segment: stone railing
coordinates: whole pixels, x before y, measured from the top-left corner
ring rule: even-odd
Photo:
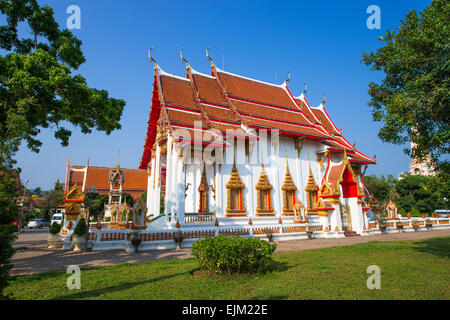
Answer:
[[[392,219],[386,221],[386,232],[409,232],[414,231],[414,225],[418,226],[418,231],[426,230],[427,219],[432,226],[431,231],[433,228],[440,229],[445,229],[450,227],[450,218],[403,218],[401,219]],[[368,229],[364,230],[362,235],[369,235],[374,233],[380,232],[379,226],[377,222],[373,221],[369,221]],[[400,223],[404,228],[397,230],[397,227]]]
[[[215,215],[211,214],[186,214],[185,216],[184,223],[210,223],[215,221]]]
[[[155,231],[147,231],[143,230],[138,232],[138,236],[141,241],[140,250],[174,249],[176,244],[174,240],[177,233],[181,230],[183,237],[182,243],[184,247],[190,247],[195,241],[209,236],[211,237],[219,235],[230,236],[256,237],[265,239],[267,229],[271,232],[274,240],[307,239],[306,229],[308,224],[291,224],[269,225],[259,224],[255,225],[217,226],[200,225],[186,229],[180,229],[174,228]],[[123,249],[132,252],[131,237],[133,230],[128,229],[116,230],[91,228],[89,235],[89,242],[93,250],[110,250]],[[327,237],[322,225],[309,225],[309,230],[314,231],[314,237]]]

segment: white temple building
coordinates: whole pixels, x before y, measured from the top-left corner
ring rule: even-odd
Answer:
[[[197,220],[226,226],[300,224],[320,225],[322,230],[338,236],[360,234],[368,227],[368,218],[376,209],[375,200],[364,185],[364,173],[367,165],[376,164],[376,158],[365,155],[348,142],[329,117],[323,103],[316,107],[311,107],[305,97],[306,89],[296,98],[291,92],[286,81],[280,85],[263,82],[220,70],[211,60],[211,75],[196,72],[186,61],[187,73],[185,78],[165,73],[155,62],[153,92],[145,146],[139,169],[148,169],[147,201],[148,215],[159,219],[158,228],[189,227],[189,222]]]

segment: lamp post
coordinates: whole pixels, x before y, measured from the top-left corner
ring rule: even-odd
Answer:
[[[85,247],[87,250],[89,232],[90,220],[92,209],[92,201],[93,197],[97,195],[98,193],[93,183],[87,193],[89,196],[89,210],[87,220],[87,229],[85,243]]]
[[[446,207],[446,211],[447,217],[449,216],[448,213],[448,200],[445,196],[443,199],[445,203]]]

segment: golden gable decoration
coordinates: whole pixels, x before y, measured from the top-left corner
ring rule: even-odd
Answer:
[[[264,165],[262,163],[260,175],[258,182],[255,187],[257,191],[257,201],[256,216],[274,216],[274,210],[271,203],[271,194],[272,186],[269,181],[266,173],[264,169]]]
[[[80,191],[77,184],[75,184],[66,194],[64,197],[65,209],[65,213],[68,221],[75,220],[77,220],[81,212],[81,207],[84,201],[84,193]]]
[[[342,165],[341,170],[337,179],[335,188],[339,191],[339,185],[343,180],[343,175],[345,171],[346,167],[348,169],[351,175],[353,180],[355,183],[357,187],[357,193],[360,198],[364,197],[364,193],[357,178],[355,171],[351,165],[347,155],[346,149],[344,149],[344,157]]]
[[[335,187],[330,184],[324,179],[318,193],[320,199],[321,198],[325,198],[325,200],[331,203],[339,203],[340,194],[340,190],[335,188]]]

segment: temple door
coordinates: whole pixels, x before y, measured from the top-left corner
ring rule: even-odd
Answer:
[[[356,183],[354,180],[352,175],[348,168],[346,168],[343,173],[342,178],[341,184],[342,188],[343,198],[357,198],[358,194],[358,191]],[[352,227],[351,210],[349,205],[341,206],[341,215],[343,230],[346,231],[352,231]]]
[[[347,206],[342,206],[341,208],[341,212],[342,228],[344,232],[348,231],[352,231],[352,227],[351,216],[350,208],[347,204]]]

